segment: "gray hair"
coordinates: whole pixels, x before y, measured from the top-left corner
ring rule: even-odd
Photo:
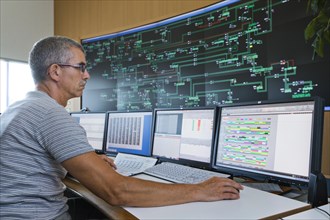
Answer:
[[[67,63],[73,56],[73,55],[70,49],[73,47],[77,48],[84,52],[83,47],[77,42],[73,40],[66,37],[60,36],[53,36],[42,39],[35,43],[30,52],[29,57],[29,65],[31,69],[32,75],[35,83],[43,82],[46,78],[49,66],[55,63]]]

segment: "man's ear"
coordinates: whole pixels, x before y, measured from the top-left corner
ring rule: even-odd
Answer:
[[[60,66],[56,64],[52,64],[48,69],[48,74],[52,80],[58,81],[60,80],[60,76],[61,70]]]

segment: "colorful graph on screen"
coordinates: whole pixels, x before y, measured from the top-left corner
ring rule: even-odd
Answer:
[[[263,167],[267,165],[267,158],[269,154],[269,142],[271,123],[271,118],[267,117],[232,117],[228,118],[224,117],[221,126],[223,126],[225,130],[223,137],[221,137],[221,145],[223,145],[223,152],[222,159],[226,161],[230,161],[234,162],[254,165]]]

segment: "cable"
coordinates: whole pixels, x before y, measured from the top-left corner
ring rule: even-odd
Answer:
[[[329,216],[330,216],[329,212],[326,211],[318,207],[315,207],[315,209],[316,209],[323,212]]]

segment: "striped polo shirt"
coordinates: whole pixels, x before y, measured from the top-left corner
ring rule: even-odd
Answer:
[[[88,143],[84,129],[70,116],[66,110],[53,99],[45,93],[40,91],[34,91],[28,93],[25,99],[17,102],[10,106],[0,117],[0,219],[53,219],[67,211],[66,199],[63,194],[66,186],[61,181],[65,176],[67,172],[61,165],[61,162],[73,157],[84,153],[93,151],[93,149]]]

